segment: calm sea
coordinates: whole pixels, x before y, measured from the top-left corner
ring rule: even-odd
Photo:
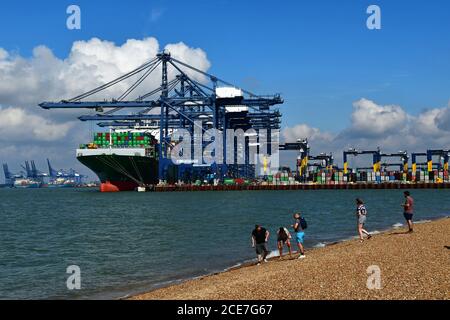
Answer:
[[[359,197],[365,200],[368,211],[368,231],[383,230],[403,222],[401,203],[403,199],[402,190],[282,191],[161,193],[127,193],[105,194],[89,189],[40,189],[28,190],[0,189],[0,299],[95,299],[118,298],[182,280],[222,270],[254,258],[254,253],[250,245],[250,234],[255,223],[262,224],[274,234],[279,226],[289,226],[292,222],[292,213],[301,210],[309,223],[306,239],[306,247],[320,246],[335,241],[349,238],[355,235],[354,198]],[[416,201],[416,220],[425,220],[447,216],[450,212],[450,190],[413,190],[412,194]],[[81,271],[81,290],[68,291],[66,284],[67,277],[66,268],[71,265],[78,265]],[[276,240],[273,235],[270,240],[271,249],[276,250]]]

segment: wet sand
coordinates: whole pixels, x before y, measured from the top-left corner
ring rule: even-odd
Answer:
[[[362,243],[357,240],[351,240],[308,251],[306,259],[298,260],[285,257],[280,262],[277,258],[259,266],[251,265],[221,273],[200,278],[135,296],[130,299],[171,300],[185,299],[190,300],[214,299],[233,300],[237,299],[260,300],[272,300],[287,299],[291,300],[318,299],[364,299],[450,299],[450,217],[432,222],[416,224],[414,233],[408,234],[404,228],[391,230],[374,236]],[[369,274],[367,269],[371,266],[378,266],[381,273],[381,289],[368,289],[367,285]]]

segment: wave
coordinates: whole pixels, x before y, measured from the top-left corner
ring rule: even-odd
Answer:
[[[420,224],[432,222],[431,220],[420,220],[413,222],[416,224]]]

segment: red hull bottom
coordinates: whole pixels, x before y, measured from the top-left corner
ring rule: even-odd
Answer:
[[[139,185],[134,182],[128,181],[107,181],[105,182],[100,184],[100,192],[111,192],[130,191],[134,191],[138,186]]]

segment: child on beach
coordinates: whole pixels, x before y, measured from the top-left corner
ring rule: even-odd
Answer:
[[[291,259],[292,257],[292,253],[290,239],[291,239],[291,235],[287,229],[281,226],[277,232],[277,243],[279,252],[280,260],[282,259],[283,249],[285,243],[289,250],[289,255]]]
[[[256,225],[254,230],[252,232],[252,238],[251,236],[252,243],[252,247],[256,249],[256,252],[258,260],[258,266],[262,261],[267,262],[268,262],[266,258],[269,253],[269,251],[267,248],[267,244],[269,237],[270,233],[264,228],[259,225]]]
[[[304,234],[305,222],[304,218],[303,220],[300,213],[297,213],[293,216],[295,220],[294,225],[292,225],[292,226],[295,232],[297,245],[300,253],[300,255],[297,259],[301,259],[305,258],[305,254],[304,247],[303,247],[305,232]],[[303,226],[302,224],[302,220],[303,222]]]
[[[372,237],[370,233],[364,229],[364,226],[366,222],[367,216],[367,211],[365,206],[362,200],[358,198],[359,199],[356,199],[357,210],[356,208],[357,222],[358,232],[360,239],[362,243],[364,239],[363,234],[367,234],[367,239],[369,239]]]

